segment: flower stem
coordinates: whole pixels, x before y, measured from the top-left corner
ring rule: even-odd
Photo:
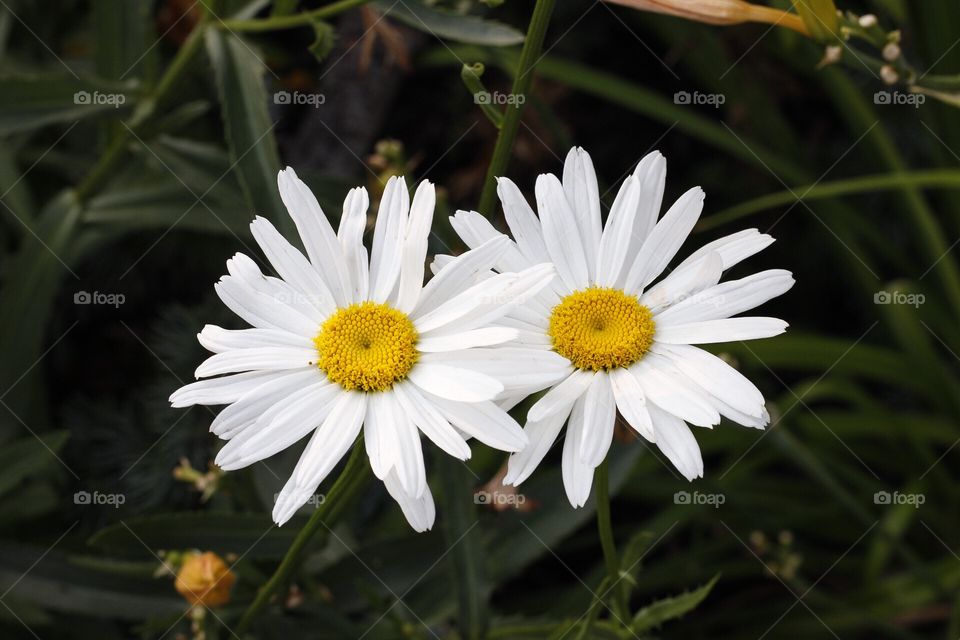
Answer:
[[[287,29],[308,26],[319,20],[335,15],[349,9],[366,4],[372,0],[339,0],[330,4],[317,9],[290,15],[274,16],[262,19],[240,20],[225,20],[220,22],[219,26],[230,31],[241,32],[260,32]]]
[[[596,501],[596,511],[598,530],[609,582],[609,589],[615,594],[613,608],[617,616],[621,619],[626,619],[627,608],[625,600],[622,596],[624,592],[617,588],[620,578],[620,565],[616,549],[612,528],[609,487],[609,461],[605,459],[595,471]]]
[[[286,584],[294,570],[298,567],[301,556],[308,544],[320,529],[326,529],[341,516],[346,507],[366,484],[369,473],[363,442],[362,434],[354,445],[353,450],[344,469],[331,488],[322,504],[315,510],[306,524],[299,532],[276,570],[269,580],[261,586],[254,600],[244,613],[236,628],[237,634],[242,636],[280,587]]]
[[[519,60],[518,67],[511,90],[513,99],[506,109],[486,176],[478,207],[481,214],[488,217],[492,213],[496,192],[496,177],[504,175],[508,164],[520,122],[521,113],[533,80],[533,70],[539,60],[546,31],[556,0],[537,0],[531,19]],[[525,99],[517,99],[521,95]]]

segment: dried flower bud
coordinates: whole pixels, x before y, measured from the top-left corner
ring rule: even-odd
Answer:
[[[231,588],[236,580],[236,576],[219,556],[212,552],[187,554],[177,575],[175,583],[176,590],[192,605],[201,605],[212,608],[221,606],[229,602]]]

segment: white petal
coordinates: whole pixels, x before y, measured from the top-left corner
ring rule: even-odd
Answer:
[[[567,200],[570,205],[579,230],[578,237],[582,244],[590,281],[593,282],[597,260],[597,253],[601,239],[601,222],[600,199],[596,175],[592,161],[588,153],[580,147],[574,147],[569,151],[564,164],[562,186]]]
[[[420,392],[416,387],[405,381],[394,385],[393,390],[401,404],[416,426],[436,445],[447,453],[461,460],[470,459],[471,451],[468,444],[463,438],[425,397]]]
[[[417,343],[417,349],[423,353],[448,351],[501,344],[517,338],[519,334],[518,330],[506,327],[489,327],[481,329],[476,329],[452,334],[429,336],[420,339]]]
[[[308,367],[303,369],[283,372],[274,374],[275,377],[245,394],[218,414],[211,424],[210,431],[224,439],[230,439],[256,421],[269,408],[284,400],[300,389],[325,379],[322,373],[315,367]]]
[[[635,250],[639,249],[655,227],[661,208],[665,188],[666,172],[666,160],[659,151],[653,151],[642,158],[633,174],[640,181],[641,189],[641,195],[632,236],[637,241],[632,246]]]
[[[736,410],[759,418],[763,413],[764,399],[761,393],[745,376],[718,357],[699,348],[689,345],[654,344],[651,351],[669,359],[680,372],[687,376],[707,392]]]
[[[683,194],[656,225],[641,247],[624,283],[624,289],[629,292],[638,294],[664,270],[679,249],[697,221],[703,208],[704,192],[698,186]]]
[[[466,369],[487,375],[499,381],[507,391],[538,390],[557,383],[571,374],[572,368],[568,360],[550,350],[511,346],[505,346],[491,349],[471,349],[429,354],[424,354],[419,362],[426,364],[437,364]]]
[[[663,309],[698,296],[701,292],[717,283],[722,275],[723,269],[722,259],[718,253],[714,252],[685,268],[678,268],[660,282],[645,292],[640,298],[640,302],[655,314]]]
[[[647,404],[655,429],[657,446],[687,480],[692,480],[703,475],[703,462],[699,447],[691,431],[684,421],[672,414],[663,410],[652,402]]]
[[[215,463],[226,471],[243,468],[253,463],[267,458],[299,441],[319,425],[333,407],[333,401],[341,391],[338,386],[326,380],[300,390],[261,415],[252,428],[245,430],[234,438],[218,452]]]
[[[616,417],[616,406],[608,375],[604,371],[595,375],[590,387],[584,396],[584,427],[579,454],[583,462],[587,465],[595,468],[603,461],[611,445]]]
[[[576,369],[566,379],[550,390],[531,407],[528,413],[528,421],[541,421],[554,414],[565,410],[569,411],[573,404],[590,386],[596,374],[594,372]]]
[[[459,210],[450,218],[450,222],[454,229],[467,246],[474,249],[493,239],[503,235],[483,216],[479,212]],[[513,272],[522,270],[533,264],[520,251],[516,244],[512,241],[499,257],[496,263],[497,270],[503,272]]]
[[[562,458],[562,475],[565,489],[568,499],[572,506],[576,508],[584,506],[590,494],[594,473],[594,468],[583,461],[580,455],[584,432],[584,397],[580,397],[575,403],[568,423]]]
[[[536,181],[536,198],[547,249],[561,279],[570,290],[582,289],[589,286],[589,272],[582,242],[573,231],[578,228],[578,223],[564,193],[563,188],[558,179],[551,174],[541,174]]]
[[[425,391],[438,396],[452,400],[469,403],[474,403],[490,400],[503,391],[503,385],[492,377],[466,369],[436,364],[421,362],[414,366],[408,375],[410,381]]]
[[[479,246],[449,260],[424,287],[417,305],[411,314],[412,318],[417,319],[430,312],[471,286],[477,283],[477,275],[492,268],[502,254],[512,243],[505,235],[498,235]],[[441,259],[438,255],[436,262]]]
[[[289,519],[314,493],[319,485],[353,444],[360,431],[366,410],[366,393],[344,392],[339,397],[330,413],[319,428],[315,431],[287,483],[281,492],[273,512],[274,521],[281,525]]]
[[[534,471],[552,447],[569,415],[570,406],[567,410],[555,413],[540,421],[528,421],[524,429],[530,443],[520,451],[511,455],[508,461],[508,470],[503,480],[503,484],[517,486],[528,478]]]
[[[398,279],[402,259],[404,239],[407,223],[409,204],[409,195],[403,178],[394,176],[389,179],[382,195],[374,232],[370,268],[370,299],[381,303],[386,302]]]
[[[177,408],[193,405],[222,405],[234,403],[247,393],[260,386],[285,374],[279,372],[253,371],[199,381],[184,386],[174,392],[169,398],[172,407]]]
[[[752,309],[789,290],[795,282],[790,271],[774,269],[757,273],[741,279],[718,284],[704,290],[697,295],[682,301],[656,315],[655,320],[658,326],[666,326],[726,318],[736,314]]]
[[[253,236],[276,271],[285,281],[303,293],[314,297],[318,306],[326,314],[332,313],[336,305],[329,288],[319,273],[302,254],[281,235],[269,221],[262,217],[258,217],[251,223],[250,228]]]
[[[435,201],[435,190],[433,184],[425,180],[419,186],[413,198],[406,230],[401,267],[399,290],[395,307],[407,314],[415,308],[423,286],[424,271],[429,235],[434,213]]]
[[[601,286],[610,287],[615,286],[624,267],[632,241],[636,215],[641,195],[640,181],[633,175],[625,180],[618,193],[610,210],[605,228],[602,235],[597,260],[597,268],[596,283]]]
[[[299,335],[310,336],[314,335],[318,328],[316,322],[305,316],[295,309],[277,299],[253,289],[231,276],[224,276],[215,286],[215,291],[228,308],[251,325],[261,328],[279,329]]]
[[[299,234],[312,264],[322,276],[338,306],[346,306],[348,293],[351,287],[347,273],[346,266],[337,237],[313,193],[297,176],[292,168],[288,167],[278,174],[278,184],[281,197],[295,223]]]
[[[420,439],[419,430],[412,422],[408,414],[393,393],[385,393],[389,398],[393,420],[392,425],[397,432],[396,441],[398,446],[394,460],[394,466],[405,492],[412,497],[420,498],[426,489],[426,474]]]
[[[655,341],[671,344],[696,344],[717,343],[773,337],[784,333],[789,324],[780,319],[764,317],[740,317],[696,322],[656,328]]]
[[[648,353],[642,360],[630,367],[631,372],[643,389],[645,397],[662,408],[685,420],[700,426],[710,426],[718,424],[720,420],[719,414],[704,396],[686,384],[683,378],[672,374],[667,369],[669,364],[657,359],[654,355]]]
[[[417,532],[424,532],[431,529],[435,520],[435,505],[429,488],[418,498],[411,496],[404,491],[396,472],[390,472],[384,480],[385,487],[393,499],[397,502],[409,524]]]
[[[242,253],[238,253],[226,262],[228,273],[245,287],[262,294],[288,307],[317,324],[322,323],[327,316],[322,309],[326,302],[314,295],[301,292],[282,280],[271,276],[265,276],[253,260]]]
[[[311,365],[316,361],[317,355],[316,349],[288,347],[260,347],[256,348],[234,350],[216,354],[205,360],[195,371],[195,376],[199,378],[228,373],[248,371],[281,370],[299,368]]]
[[[493,448],[504,451],[514,452],[522,450],[527,443],[527,438],[519,424],[507,413],[493,402],[466,403],[452,401],[427,393],[425,397],[453,425],[468,435]]]
[[[419,334],[426,334],[436,331],[443,333],[452,333],[484,327],[499,320],[516,308],[532,298],[555,278],[554,267],[548,263],[534,266],[518,273],[498,274],[471,287],[457,296],[421,317],[413,320]]]
[[[265,329],[259,328],[235,330],[229,330],[213,325],[206,325],[197,337],[200,344],[210,351],[216,353],[237,349],[244,349],[269,346],[311,348],[311,339],[277,329]]]
[[[723,263],[723,269],[726,270],[762,250],[774,242],[773,238],[766,234],[762,234],[756,229],[747,229],[721,238],[705,245],[693,253],[676,268],[680,269],[687,267],[697,262],[711,252],[719,253]]]
[[[550,260],[543,238],[543,231],[539,220],[516,185],[507,178],[497,178],[497,191],[503,207],[505,220],[521,252],[531,264],[546,262]]]
[[[618,410],[630,426],[649,442],[655,442],[656,438],[650,415],[646,405],[646,398],[642,387],[630,371],[626,368],[614,368],[610,373],[610,380]]]
[[[370,393],[368,397],[368,405],[367,414],[363,425],[365,447],[373,473],[377,478],[384,480],[395,465],[395,461],[399,447],[397,440],[397,431],[394,424],[391,400],[388,393]]]
[[[349,302],[361,302],[367,299],[369,283],[369,270],[367,250],[363,244],[363,237],[367,222],[367,213],[369,206],[369,198],[365,188],[358,187],[350,190],[344,202],[338,236],[350,285]]]

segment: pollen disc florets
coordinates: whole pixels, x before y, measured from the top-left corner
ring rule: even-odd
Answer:
[[[322,324],[320,331],[313,341],[320,355],[317,364],[330,380],[348,390],[383,391],[404,378],[416,362],[418,355],[416,347],[418,335],[413,324],[407,315],[384,304],[367,301],[339,309]]]
[[[555,351],[570,360],[574,366],[583,369],[597,370],[628,366],[641,358],[651,346],[655,330],[655,325],[651,311],[639,302],[637,297],[613,288],[592,287],[571,293],[554,307],[550,316],[549,331]]]

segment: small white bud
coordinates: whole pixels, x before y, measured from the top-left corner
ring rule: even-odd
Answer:
[[[859,17],[858,21],[859,25],[865,29],[871,28],[877,25],[878,21],[877,17],[873,14],[866,14]]]
[[[880,76],[883,82],[889,85],[893,85],[897,83],[899,79],[899,75],[893,67],[889,65],[884,65],[880,70]]]
[[[882,53],[883,59],[889,62],[893,62],[899,58],[901,54],[901,49],[899,45],[893,42],[891,42],[884,46]]]

